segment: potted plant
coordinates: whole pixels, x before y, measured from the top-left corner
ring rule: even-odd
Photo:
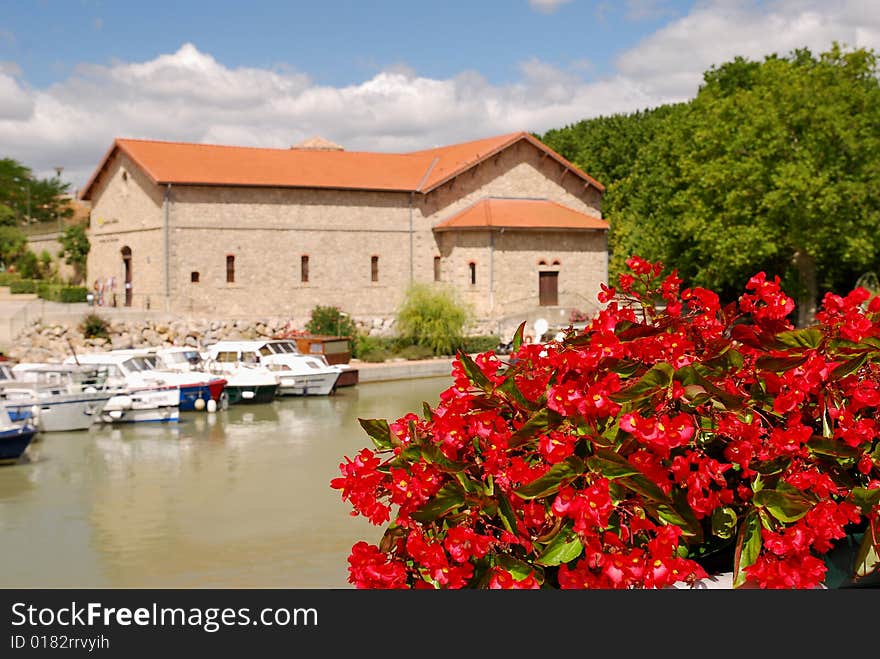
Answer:
[[[437,405],[394,421],[360,420],[375,446],[345,459],[331,485],[354,510],[385,529],[377,543],[357,542],[349,558],[350,582],[360,588],[653,588],[690,586],[710,576],[729,573],[732,587],[811,588],[878,584],[880,521],[880,298],[859,287],[844,297],[827,293],[815,326],[795,329],[789,320],[795,305],[774,280],[758,272],[737,301],[724,306],[710,289],[684,288],[676,272],[634,256],[616,288],[604,286],[600,298],[606,305],[584,329],[545,344],[524,344],[521,325],[504,359],[489,351],[472,359],[460,353],[453,365],[454,385],[443,392]]]

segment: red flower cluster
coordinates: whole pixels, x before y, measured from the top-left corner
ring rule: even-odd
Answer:
[[[438,406],[394,421],[360,420],[376,447],[340,464],[342,476],[330,482],[357,513],[386,528],[379,546],[358,542],[350,555],[350,582],[361,588],[661,588],[706,577],[705,566],[724,558],[737,586],[749,583],[764,588],[813,588],[824,581],[827,555],[848,535],[863,537],[856,575],[875,574],[880,521],[880,299],[859,288],[846,296],[826,295],[816,326],[796,330],[788,320],[795,303],[781,290],[779,280],[758,272],[736,303],[722,306],[716,293],[700,288],[684,289],[676,273],[634,255],[616,287],[603,286],[600,298],[606,305],[581,333],[570,329],[562,340],[543,344],[522,343],[522,326],[506,361],[489,351],[472,359],[462,353],[453,364],[453,385],[441,394]]]

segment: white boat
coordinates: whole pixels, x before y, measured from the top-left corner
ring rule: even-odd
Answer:
[[[15,464],[21,459],[31,442],[38,433],[38,429],[28,420],[21,422],[15,421],[11,418],[5,405],[0,401],[0,465]]]
[[[225,388],[230,405],[248,403],[264,403],[271,402],[278,395],[279,381],[274,371],[260,364],[258,353],[243,346],[246,342],[221,341],[209,347],[202,355],[208,372],[221,375],[228,381]]]
[[[243,354],[256,355],[257,363],[266,367],[274,373],[279,383],[278,395],[286,396],[327,395],[333,393],[342,370],[338,365],[329,365],[324,355],[307,355],[299,351],[294,341],[287,339],[265,339],[246,341],[222,341],[210,347],[216,352],[234,350]]]
[[[11,368],[16,379],[0,381],[0,392],[11,414],[15,409],[15,416],[21,418],[30,416],[40,432],[51,432],[85,430],[100,420],[100,415],[109,400],[120,391],[106,386],[106,380],[100,368],[63,364],[45,364],[23,363]]]
[[[173,347],[164,349],[152,348],[140,348],[112,350],[110,354],[116,354],[136,356],[141,358],[137,363],[141,369],[140,373],[146,379],[151,379],[160,384],[176,384],[179,388],[180,399],[179,405],[182,412],[209,408],[208,402],[214,400],[214,408],[228,406],[228,401],[222,397],[226,383],[225,378],[212,374],[200,369],[185,368],[186,358],[189,353],[199,354],[193,348]]]
[[[103,367],[106,371],[106,382],[108,386],[116,388],[120,391],[108,401],[102,410],[101,419],[104,423],[162,422],[179,422],[179,405],[180,397],[179,388],[176,384],[159,382],[154,376],[145,375],[144,371],[150,370],[141,356],[108,352],[69,356],[64,363],[69,364],[75,363]]]

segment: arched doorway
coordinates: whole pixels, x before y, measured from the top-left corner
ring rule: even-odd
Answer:
[[[132,252],[129,246],[124,246],[121,250],[124,268],[124,291],[125,295],[124,300],[124,306],[130,307],[132,303]]]

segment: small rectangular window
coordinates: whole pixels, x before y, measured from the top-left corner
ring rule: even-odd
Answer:
[[[470,261],[469,266],[469,276],[470,284],[475,286],[476,282],[476,263]]]
[[[191,282],[194,283],[199,283],[200,279],[200,273],[197,271],[192,271],[191,274]]]
[[[441,281],[441,257],[435,255],[433,263],[433,275],[435,283]]]
[[[378,282],[379,278],[379,256],[371,256],[371,282]]]
[[[226,255],[226,279],[227,283],[234,283],[235,279],[235,256],[231,255]]]
[[[309,281],[309,255],[301,255],[301,282],[305,283]]]

